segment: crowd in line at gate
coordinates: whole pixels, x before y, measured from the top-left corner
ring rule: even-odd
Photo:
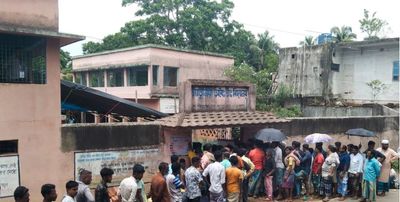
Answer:
[[[375,149],[375,142],[369,140],[367,148],[361,150],[362,145],[342,145],[339,141],[332,145],[323,145],[323,143],[316,143],[313,149],[309,145],[294,141],[289,145],[279,142],[265,143],[254,140],[251,145],[240,144],[223,146],[206,144],[200,148],[190,149],[188,156],[191,162],[187,162],[175,155],[171,156],[171,163],[163,162],[159,164],[158,171],[152,178],[150,187],[147,191],[142,179],[145,172],[143,165],[135,164],[132,170],[132,176],[123,179],[115,192],[109,188],[114,172],[111,168],[103,168],[100,173],[102,180],[97,186],[93,195],[89,187],[92,180],[92,171],[81,169],[78,181],[68,181],[65,186],[65,195],[58,201],[67,202],[140,202],[198,202],[202,201],[221,202],[247,202],[249,197],[262,198],[266,201],[284,200],[289,202],[297,198],[305,200],[310,198],[328,201],[335,197],[339,197],[341,201],[347,198],[360,199],[360,201],[377,201],[377,196],[384,197],[392,183],[392,174],[391,163],[398,158],[398,154],[390,148],[388,140],[382,140],[379,148]],[[44,184],[41,189],[44,202],[56,201],[58,197],[55,185],[51,184]],[[15,201],[20,202],[29,201],[29,189],[21,185],[14,192]],[[63,189],[57,187],[58,192]]]

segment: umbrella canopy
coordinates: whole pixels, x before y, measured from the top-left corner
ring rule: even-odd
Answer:
[[[279,130],[277,129],[269,128],[265,128],[258,131],[255,136],[255,139],[265,142],[272,142],[276,141],[279,142],[284,140],[287,139],[286,135]]]
[[[349,129],[345,134],[353,136],[369,137],[373,137],[376,136],[376,133],[373,132],[362,128],[357,128],[353,129]]]
[[[305,137],[304,141],[309,144],[312,144],[320,142],[329,142],[333,141],[333,138],[326,134],[316,133],[312,134],[311,134]]]

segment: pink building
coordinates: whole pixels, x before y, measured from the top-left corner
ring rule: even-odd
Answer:
[[[223,73],[225,69],[233,65],[234,61],[233,57],[214,53],[187,50],[149,44],[141,46],[73,57],[74,82],[94,88],[111,94],[119,97],[135,101],[146,106],[164,113],[175,113],[179,111],[178,84],[189,79],[227,80]]]
[[[29,187],[31,195],[31,201],[41,201],[40,188],[43,183],[56,183],[60,198],[64,192],[65,182],[69,179],[73,179],[73,173],[65,171],[65,157],[61,150],[61,136],[60,129],[61,125],[60,108],[60,64],[59,53],[60,47],[83,39],[82,36],[58,33],[58,0],[42,0],[38,1],[26,0],[2,0],[0,8],[0,109],[1,115],[0,120],[0,201],[14,201],[13,196],[14,189],[20,185]]]

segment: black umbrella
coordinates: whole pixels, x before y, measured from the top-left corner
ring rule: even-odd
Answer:
[[[279,130],[277,129],[269,128],[265,128],[263,129],[258,131],[255,136],[255,139],[265,142],[272,142],[276,141],[279,142],[284,140],[287,139],[286,135]]]
[[[376,136],[376,133],[373,132],[362,128],[357,128],[353,129],[349,129],[345,134],[353,136],[369,137],[373,137]]]

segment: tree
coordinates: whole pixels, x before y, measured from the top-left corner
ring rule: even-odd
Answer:
[[[372,13],[372,15],[370,15],[370,13],[368,10],[364,9],[364,18],[360,20],[359,19],[360,27],[361,31],[367,34],[367,38],[366,36],[365,40],[370,40],[379,39],[379,37],[378,36],[384,32],[385,28],[388,24],[385,20],[380,19],[376,17],[376,12]]]
[[[63,80],[67,80],[72,81],[72,59],[69,52],[65,51],[64,52],[61,48],[60,50],[60,63],[61,73],[61,77]]]
[[[253,67],[245,63],[242,64],[237,66],[235,66],[231,67],[225,70],[224,74],[231,79],[235,81],[246,82],[248,82],[256,85],[256,104],[257,109],[263,109],[266,104],[267,92],[270,87],[272,84],[272,76],[268,71],[264,70],[263,70],[256,72]]]
[[[266,69],[273,72],[277,70],[279,57],[278,56],[279,44],[274,41],[274,36],[270,35],[268,31],[266,31],[261,34],[258,34],[258,40],[253,40],[249,48],[247,59],[248,64],[254,67],[256,71],[260,71],[262,69]]]
[[[349,26],[345,26],[345,25],[340,28],[336,26],[332,28],[331,27],[331,32],[333,36],[333,40],[337,42],[347,42],[352,41],[357,38],[356,34],[352,32],[352,28]]]
[[[387,85],[382,82],[379,80],[373,80],[365,84],[371,88],[371,92],[374,100],[376,100],[377,97],[384,92],[385,89],[387,89]]]
[[[120,32],[106,37],[101,43],[96,43],[90,42],[84,45],[84,54],[92,53],[109,50],[151,43],[189,49],[229,54],[236,58],[235,64],[239,64],[246,60],[246,55],[250,45],[255,37],[248,31],[244,29],[243,25],[230,19],[231,14],[234,4],[229,0],[214,1],[206,0],[171,0],[167,1],[151,0],[122,0],[122,5],[136,4],[139,8],[135,15],[145,18],[144,19],[128,22],[121,28]]]
[[[301,41],[299,44],[299,45],[304,46],[312,46],[316,44],[315,42],[315,38],[314,40],[313,36],[306,36],[304,39],[304,41]]]
[[[284,101],[291,96],[291,89],[283,85],[282,84],[275,95],[269,95],[268,92],[272,84],[272,76],[273,74],[266,69],[263,69],[259,71],[255,71],[253,67],[245,63],[237,66],[233,66],[225,70],[225,75],[231,79],[237,81],[253,83],[256,87],[256,109],[263,111],[272,111],[277,115],[281,117],[292,117],[301,115],[301,111],[298,107],[294,107],[284,108]]]

